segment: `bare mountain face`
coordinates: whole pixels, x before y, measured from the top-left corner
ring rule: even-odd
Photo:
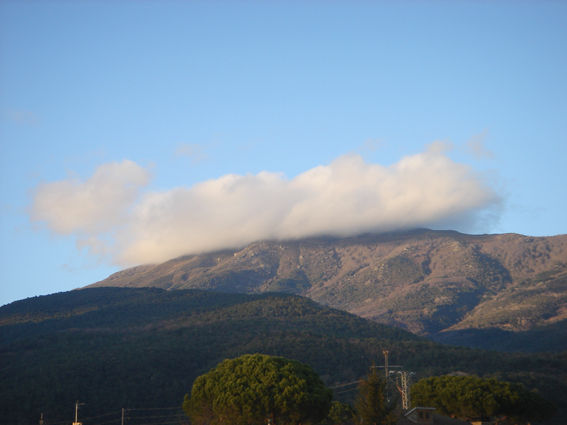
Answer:
[[[359,236],[350,238],[316,238],[291,241],[264,241],[251,244],[241,249],[181,257],[158,265],[145,265],[121,271],[91,286],[154,287],[169,289],[183,289],[194,288],[233,292],[256,293],[271,291],[287,292],[307,296],[318,302],[386,324],[399,326],[421,335],[439,335],[443,332],[456,332],[473,329],[496,329],[504,331],[529,331],[548,326],[556,326],[567,317],[567,235],[548,237],[530,237],[514,234],[488,235],[468,235],[450,231],[417,230],[409,232]]]

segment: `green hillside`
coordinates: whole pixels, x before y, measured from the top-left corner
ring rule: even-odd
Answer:
[[[189,290],[169,291],[153,288],[94,288],[22,300],[0,308],[0,424],[36,424],[42,412],[48,424],[72,421],[76,399],[87,404],[81,407],[81,417],[93,417],[123,408],[160,408],[179,406],[195,378],[226,358],[258,352],[289,357],[311,365],[329,386],[355,381],[366,374],[370,365],[382,363],[382,349],[390,350],[392,364],[402,364],[409,370],[415,371],[418,377],[460,371],[524,382],[560,406],[567,406],[567,357],[559,354],[537,355],[496,353],[438,345],[404,331],[366,320],[345,312],[321,306],[306,298],[283,294],[244,295]],[[337,395],[348,398],[353,394],[346,392]],[[84,419],[84,425],[95,424]]]

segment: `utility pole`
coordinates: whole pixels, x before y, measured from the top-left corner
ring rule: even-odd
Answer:
[[[75,406],[75,420],[73,423],[73,425],[82,425],[82,423],[80,422],[78,422],[78,413],[79,405],[83,405],[85,403],[79,403],[79,402],[77,399]]]
[[[124,425],[124,422],[125,410],[123,407],[121,410],[121,425]]]
[[[400,369],[404,366],[398,365],[389,365],[389,351],[387,350],[383,350],[383,353],[385,358],[385,362],[384,366],[371,366],[371,368],[384,368],[385,370],[385,377],[386,381],[389,381],[389,376],[391,372],[390,369],[395,368],[400,368]]]
[[[385,368],[386,396],[389,403],[390,399],[390,390],[396,388],[401,395],[402,407],[404,410],[408,410],[410,405],[410,394],[409,390],[412,372],[405,371],[401,365],[389,365],[389,350],[383,350],[382,352],[384,356],[384,366],[371,366],[374,368]],[[398,374],[398,378],[390,379],[390,374]],[[394,368],[399,369],[398,371],[390,371]]]

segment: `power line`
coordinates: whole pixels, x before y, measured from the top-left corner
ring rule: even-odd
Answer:
[[[108,412],[110,413],[100,414],[102,415],[93,416],[81,419],[84,421],[96,419],[106,416],[114,415],[118,415],[120,413],[118,412]]]
[[[49,422],[46,420],[44,420],[44,423],[51,425],[61,425],[66,424],[68,425],[69,421],[65,421],[55,422],[56,423]]]
[[[173,416],[180,416],[184,415],[181,413],[177,413],[179,414],[170,414],[162,415],[144,416],[129,416],[126,418],[130,419],[139,418],[144,419],[149,418],[147,419],[161,418],[165,418]]]
[[[151,408],[130,408],[124,409],[127,411],[136,411],[155,410],[166,410],[183,409],[179,406],[173,406],[175,407]]]
[[[163,425],[167,423],[178,424],[185,418],[185,414],[181,406],[142,408],[123,408],[119,411],[113,411],[92,416],[81,418],[81,422],[78,422],[78,406],[85,404],[76,402],[75,409],[74,422],[70,420],[51,422],[43,418],[43,425],[71,425],[71,423],[85,425],[108,425],[112,424],[129,425]],[[103,418],[103,422],[98,421]],[[115,418],[111,418],[114,414]]]
[[[331,387],[328,388],[330,389],[335,389],[344,387],[360,383],[363,380],[356,380],[358,381],[354,381],[347,383],[340,383]]]
[[[177,419],[173,419],[160,422],[136,422],[136,425],[166,425],[171,424],[173,423],[178,424],[182,422],[181,418],[175,418]]]
[[[119,423],[120,421],[120,419],[114,419],[114,420],[103,422],[97,422],[97,424],[95,425],[102,425],[114,423]]]

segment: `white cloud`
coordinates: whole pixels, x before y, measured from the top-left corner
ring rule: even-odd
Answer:
[[[2,118],[19,125],[28,126],[36,126],[40,121],[39,117],[33,112],[28,110],[18,109],[6,109],[8,110],[3,110],[1,114]]]
[[[479,160],[486,159],[494,159],[494,153],[485,147],[485,140],[487,136],[487,132],[485,131],[472,137],[466,144],[466,151],[475,158]]]
[[[380,139],[368,139],[361,145],[362,146],[358,149],[363,152],[375,152],[380,149],[385,145],[385,141]]]
[[[198,144],[188,144],[184,143],[178,145],[175,151],[175,155],[179,157],[188,157],[193,165],[198,164],[205,161],[209,159],[208,155],[205,151],[203,146]]]
[[[148,173],[132,162],[102,165],[87,182],[66,181],[44,184],[38,188],[34,202],[34,219],[45,221],[56,233],[82,233],[85,244],[94,246],[98,252],[111,252],[114,260],[124,265],[163,261],[180,255],[240,246],[261,239],[281,239],[320,235],[351,235],[372,231],[378,232],[420,227],[451,228],[464,231],[474,230],[490,209],[498,205],[499,199],[495,192],[467,166],[453,161],[446,154],[447,145],[435,144],[423,153],[403,158],[397,163],[388,167],[367,163],[358,155],[341,156],[329,165],[318,166],[290,179],[279,173],[263,172],[256,175],[227,175],[188,187],[179,187],[159,192],[148,192],[137,198],[138,190],[147,183]],[[104,247],[99,246],[102,239],[106,242]],[[113,235],[108,243],[108,232]]]
[[[55,182],[40,184],[35,191],[31,214],[32,219],[38,221],[45,221],[53,231],[60,234],[83,233],[94,234],[111,230],[121,225],[126,216],[128,210],[136,200],[140,189],[149,182],[149,172],[132,161],[125,160],[119,163],[108,163],[98,167],[92,177],[85,181],[73,178]]]

